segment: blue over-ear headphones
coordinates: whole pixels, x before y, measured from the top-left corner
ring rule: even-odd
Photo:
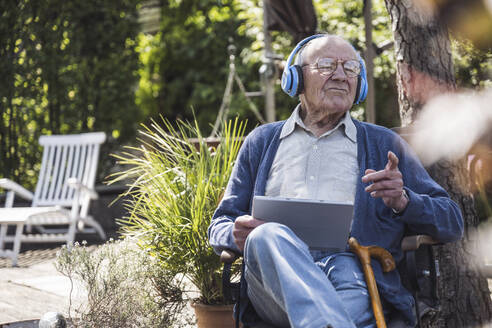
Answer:
[[[292,61],[299,50],[307,43],[313,39],[327,36],[324,34],[317,34],[306,38],[299,42],[288,57],[287,62],[282,75],[281,86],[282,90],[290,96],[293,97],[298,96],[303,90],[303,75],[301,66],[297,65],[291,65]],[[355,105],[366,99],[368,89],[365,62],[360,56],[358,52],[356,52],[361,68],[358,78],[357,89],[354,101]]]

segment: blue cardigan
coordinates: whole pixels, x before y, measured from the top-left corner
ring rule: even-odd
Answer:
[[[460,239],[463,233],[463,221],[459,207],[449,197],[445,190],[432,180],[406,142],[395,133],[386,128],[353,119],[357,132],[357,154],[359,169],[359,177],[356,189],[354,216],[350,235],[355,237],[361,245],[376,245],[387,249],[398,263],[403,256],[400,244],[405,232],[427,234],[442,242],[451,242]],[[218,254],[225,248],[238,250],[233,241],[232,230],[234,220],[239,216],[251,213],[253,195],[264,195],[269,172],[280,141],[279,136],[285,120],[260,126],[251,132],[244,141],[223,198],[215,212],[208,230],[210,244]],[[387,162],[387,153],[390,149],[399,159],[399,168],[403,176],[404,185],[410,201],[403,213],[395,215],[391,208],[386,207],[381,198],[373,198],[363,189],[368,185],[362,183],[361,179],[366,169],[382,170]],[[397,270],[383,274],[381,267],[377,261],[371,261],[381,295],[406,317],[413,324],[414,318],[412,308],[414,301],[410,293],[402,286]]]

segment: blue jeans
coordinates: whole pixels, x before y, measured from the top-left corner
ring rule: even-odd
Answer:
[[[254,229],[247,238],[244,252],[245,268],[245,278],[248,284],[248,296],[258,314],[264,321],[279,327],[308,328],[318,328],[331,327],[335,328],[376,327],[369,296],[360,263],[353,253],[334,253],[310,252],[307,245],[302,241],[286,226],[275,223],[266,223]]]

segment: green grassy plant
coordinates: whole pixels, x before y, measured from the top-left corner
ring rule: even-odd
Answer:
[[[217,147],[210,147],[201,133],[196,121],[192,124],[181,121],[176,122],[177,129],[167,120],[163,119],[163,128],[154,121],[150,128],[143,129],[140,147],[132,148],[118,157],[120,163],[130,168],[113,176],[112,183],[121,180],[132,182],[126,195],[131,199],[126,203],[131,215],[121,220],[124,234],[138,238],[140,246],[152,253],[165,266],[172,270],[184,273],[200,292],[199,302],[206,304],[223,304],[221,288],[221,263],[208,242],[207,229],[214,211],[225,189],[240,147],[245,125],[237,120],[224,123]]]

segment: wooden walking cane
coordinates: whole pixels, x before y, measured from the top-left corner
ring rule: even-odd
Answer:
[[[394,270],[396,266],[393,257],[388,251],[381,247],[375,246],[361,246],[354,237],[350,237],[349,242],[350,250],[357,255],[362,265],[367,286],[370,295],[372,307],[378,328],[386,328],[386,325],[383,312],[380,298],[371,264],[371,257],[377,258],[381,264],[384,273]]]

